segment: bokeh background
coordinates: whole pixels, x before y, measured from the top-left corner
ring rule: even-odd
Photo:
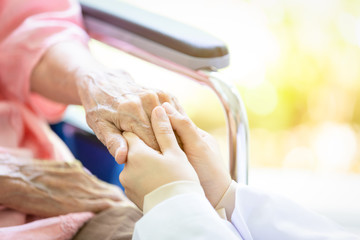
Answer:
[[[231,65],[225,69],[219,70],[222,77],[237,87],[245,103],[250,125],[250,184],[287,195],[302,204],[328,216],[353,231],[360,232],[360,51],[360,0],[187,0],[177,1],[155,0],[127,0],[131,4],[191,25],[215,35],[227,43],[231,56]],[[190,80],[136,59],[92,40],[91,49],[101,62],[112,67],[126,69],[138,83],[150,87],[161,88],[172,93],[179,98],[186,111],[199,127],[213,134],[218,139],[227,160],[227,142],[224,115],[216,96],[207,89],[194,83]]]

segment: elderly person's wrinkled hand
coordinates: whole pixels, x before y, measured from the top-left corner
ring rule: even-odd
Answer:
[[[24,213],[45,217],[55,216],[75,212],[81,212],[85,211],[98,212],[113,206],[130,203],[117,186],[111,185],[100,180],[86,171],[78,161],[70,162],[45,161],[43,160],[25,159],[11,156],[7,154],[0,154],[0,204],[6,207],[14,209]]]
[[[154,149],[158,150],[159,148],[154,136],[150,122],[151,113],[154,107],[158,106],[167,101],[182,113],[182,110],[174,97],[162,91],[145,88],[135,83],[131,77],[125,72],[118,70],[112,70],[104,66],[95,59],[91,54],[88,49],[81,44],[74,42],[61,42],[49,48],[34,69],[31,76],[31,90],[54,101],[67,104],[82,104],[86,111],[87,122],[97,136],[115,158],[118,163],[122,163],[126,160],[127,150],[127,144],[121,134],[123,131],[132,132],[139,136],[146,144]]]
[[[127,153],[127,144],[121,134],[123,131],[132,132],[141,138],[147,145],[156,150],[160,150],[155,138],[150,121],[151,113],[154,108],[165,102],[170,102],[181,111],[181,107],[177,103],[176,99],[170,95],[162,91],[148,89],[137,85],[127,73],[120,71],[105,71],[91,72],[81,73],[79,79],[83,79],[79,83],[79,94],[86,111],[87,124],[92,128],[96,135],[108,149],[115,158],[118,163],[124,163]]]

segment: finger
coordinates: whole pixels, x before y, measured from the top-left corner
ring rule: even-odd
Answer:
[[[153,129],[150,127],[139,125],[137,125],[132,128],[134,133],[140,137],[146,144],[148,146],[155,150],[160,150],[158,144],[154,135]]]
[[[163,104],[165,102],[170,102],[170,104],[172,100],[171,99],[170,95],[163,91],[159,90],[157,90],[157,95],[161,104]]]
[[[147,145],[156,150],[159,150],[159,147],[156,141],[156,139],[153,132],[150,121],[146,115],[143,111],[143,116],[140,112],[138,115],[131,115],[133,116],[125,115],[120,115],[117,117],[122,119],[118,120],[118,124],[116,125],[120,125],[122,131],[131,132],[132,132],[139,136]],[[140,116],[141,114],[142,116],[141,117],[137,117],[135,116]]]
[[[161,105],[166,102],[170,103],[171,105],[175,107],[175,109],[181,113],[181,114],[185,114],[185,112],[179,103],[178,99],[175,97],[167,93],[162,91],[158,91],[157,93],[159,100],[161,104]]]
[[[168,150],[173,150],[180,149],[178,144],[174,133],[172,129],[171,124],[168,117],[165,112],[164,108],[159,106],[154,109],[152,113],[151,120],[153,129],[155,136],[160,148],[161,152],[164,153]]]
[[[131,98],[129,97],[128,101],[124,102],[118,106],[117,113],[112,120],[118,128],[122,129],[123,131],[132,132],[141,138],[147,145],[156,150],[159,150],[159,147],[156,141],[151,125],[149,118],[144,109],[140,100],[135,98]]]
[[[171,100],[172,98],[172,103],[174,104],[172,104],[179,113],[183,115],[187,115],[186,114],[184,110],[176,97],[172,97]]]
[[[165,102],[167,102],[174,106],[181,114],[185,115],[185,113],[184,111],[178,102],[176,98],[165,92],[158,90],[157,92],[159,99],[159,100],[162,106]],[[183,145],[180,138],[179,137],[175,131],[175,135],[178,143],[181,149],[183,149]]]
[[[150,152],[154,151],[154,150],[145,144],[136,134],[129,132],[124,132],[123,135],[126,140],[128,144],[128,160],[131,161],[131,156],[140,152],[143,153],[146,151],[150,151]]]
[[[190,119],[190,118],[185,115],[180,114],[175,108],[168,103],[164,103],[163,106],[170,120],[172,127],[177,134],[180,138],[181,142],[185,145],[187,143],[189,143],[200,140],[200,134],[196,126]]]
[[[118,186],[111,184],[108,183],[96,178],[97,177],[92,177],[95,182],[93,183],[93,187],[92,192],[93,190],[93,196],[97,196],[110,199],[114,201],[122,201],[127,200],[127,199],[123,192]]]
[[[102,211],[111,207],[116,206],[116,202],[112,201],[111,199],[103,198],[94,198],[92,199],[82,199],[78,201],[78,202],[81,207],[80,209],[74,211],[77,211],[75,212],[88,211],[94,212],[96,213]]]
[[[160,103],[159,98],[155,91],[148,90],[140,95],[141,99],[142,106],[145,112],[148,117],[148,119],[151,119],[152,110],[157,106],[160,106]]]
[[[115,159],[117,163],[121,164],[125,162],[126,161],[127,151],[127,145],[125,140],[121,134],[120,130],[115,126],[111,123],[106,121],[103,121],[98,123],[99,126],[97,127],[96,131],[94,131],[99,140],[105,145],[110,153]]]

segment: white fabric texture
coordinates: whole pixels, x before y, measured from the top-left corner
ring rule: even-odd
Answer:
[[[206,198],[196,193],[186,193],[168,199],[155,206],[136,223],[133,236],[133,240],[169,240],[192,239],[197,240],[204,239],[218,239],[235,240],[242,239],[236,232],[236,230],[228,221],[221,219]]]
[[[189,192],[166,199],[155,206],[136,223],[133,238],[135,240],[150,240],[154,239],[161,240],[178,240],[182,239],[191,240],[205,239],[212,240],[224,239],[229,240],[235,239],[252,240],[267,240],[271,239],[278,240],[321,240],[325,239],[330,240],[360,240],[360,237],[347,232],[339,226],[326,218],[306,209],[283,197],[263,192],[238,183],[235,189],[235,207],[231,217],[231,222],[221,219],[206,198],[200,194],[193,192]],[[233,196],[233,194],[227,194],[227,196]]]
[[[261,240],[265,239],[288,240],[320,240],[324,239],[331,240],[359,240],[360,237],[347,232],[341,227],[332,221],[297,204],[283,197],[273,194],[269,194],[245,185],[238,184],[236,192],[235,207],[231,220],[234,226],[241,232],[240,226],[245,223],[253,238],[244,238],[247,239]]]

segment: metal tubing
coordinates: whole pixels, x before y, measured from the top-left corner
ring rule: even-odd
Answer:
[[[229,164],[231,177],[238,182],[246,184],[248,183],[248,150],[249,146],[248,137],[248,124],[247,117],[244,105],[236,89],[226,82],[215,76],[216,74],[207,70],[201,70],[195,71],[149,53],[130,44],[121,40],[107,36],[106,33],[92,32],[91,29],[87,29],[91,37],[114,47],[139,58],[164,68],[180,74],[207,86],[213,90],[219,98],[226,114],[229,139]]]
[[[231,177],[235,180],[240,183],[248,184],[248,170],[249,148],[249,132],[247,114],[242,100],[236,88],[220,78],[218,73],[210,71],[204,71],[208,76],[211,83],[210,88],[216,93],[222,104],[226,117],[229,142],[229,165]]]

